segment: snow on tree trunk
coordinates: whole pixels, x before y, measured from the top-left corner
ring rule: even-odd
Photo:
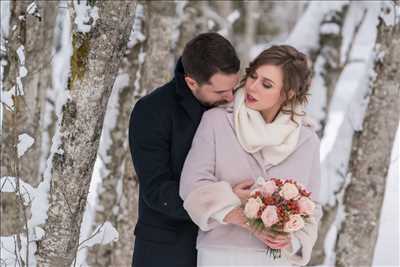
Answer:
[[[138,188],[137,180],[134,172],[126,173],[126,168],[130,166],[133,170],[133,165],[129,151],[127,132],[129,122],[129,118],[134,99],[132,83],[127,77],[128,73],[136,73],[135,68],[130,68],[119,74],[118,79],[126,79],[129,83],[124,83],[121,87],[115,84],[112,95],[109,102],[103,130],[102,140],[100,142],[100,149],[103,153],[99,154],[104,166],[100,172],[106,174],[101,180],[101,185],[99,188],[95,219],[96,226],[108,221],[115,227],[119,235],[118,241],[103,245],[97,245],[89,249],[89,253],[87,261],[90,266],[130,266],[132,257],[133,247],[133,232],[136,222],[136,218]]]
[[[40,117],[44,104],[46,90],[51,86],[51,66],[54,28],[57,12],[57,1],[52,1],[16,1],[11,3],[11,17],[10,26],[11,30],[7,46],[8,69],[5,73],[4,87],[6,95],[12,98],[8,105],[3,106],[2,142],[1,147],[2,162],[1,167],[1,175],[17,177],[33,186],[37,185],[40,181],[39,162],[41,150]],[[20,232],[23,225],[22,213],[24,208],[14,201],[19,199],[15,196],[6,197],[2,196],[2,213],[6,219],[2,221],[1,234],[6,235]],[[47,52],[39,53],[39,49]],[[6,193],[13,195],[14,193]]]
[[[342,31],[344,18],[348,9],[347,5],[340,10],[333,10],[327,13],[321,25],[320,32],[320,47],[319,52],[313,65],[314,73],[313,81],[310,90],[310,100],[307,106],[307,112],[315,121],[318,126],[318,134],[322,138],[327,116],[326,112],[333,94],[333,92],[340,74],[343,69],[340,58],[340,49],[342,41]],[[314,247],[311,260],[309,265],[319,265],[323,263],[325,257],[324,246],[324,242],[329,229],[336,215],[337,206],[331,206],[327,205],[323,207],[323,216],[320,223],[317,242]]]
[[[251,61],[249,47],[253,47],[256,41],[257,27],[261,15],[259,12],[260,7],[259,5],[259,1],[251,1],[246,4],[244,8],[245,12],[245,18],[244,37],[240,44],[241,49],[240,53],[241,57],[241,62],[242,66],[247,67]]]
[[[336,266],[371,266],[378,232],[380,214],[385,190],[386,179],[390,162],[390,152],[392,148],[396,129],[399,121],[400,107],[400,78],[397,74],[400,67],[400,23],[394,26],[385,24],[381,19],[378,29],[378,44],[377,48],[380,61],[376,62],[375,69],[377,76],[372,88],[362,130],[354,136],[349,168],[350,182],[345,191],[344,202],[345,217],[336,243]],[[387,17],[393,18],[394,9],[388,9]],[[399,8],[399,2],[396,7]]]
[[[72,35],[73,54],[71,58],[71,74],[68,84],[66,99],[62,109],[58,132],[59,145],[52,156],[48,170],[51,174],[45,174],[45,180],[50,179],[49,204],[46,224],[44,225],[45,235],[43,239],[38,242],[38,260],[39,266],[69,266],[73,262],[78,245],[80,226],[88,192],[92,172],[97,150],[106,107],[117,72],[122,57],[128,40],[129,30],[132,26],[135,1],[119,1],[117,6],[111,1],[87,1],[92,6],[88,12],[92,19],[87,23],[82,23],[82,9],[81,3],[70,3],[69,8],[75,23]]]
[[[145,33],[147,39],[144,50],[146,54],[143,67],[143,79],[141,83],[141,96],[145,95],[148,92],[162,85],[173,77],[173,70],[175,66],[174,53],[179,36],[179,30],[180,20],[177,16],[176,9],[180,2],[158,1],[146,1],[145,4],[148,12],[146,18],[146,25],[147,25]]]
[[[184,7],[183,6],[181,21],[179,31],[180,32],[178,41],[174,52],[175,56],[175,61],[182,55],[184,47],[185,47],[186,43],[196,36],[199,32],[200,33],[208,31],[207,22],[202,13],[202,5],[206,2],[194,1],[188,1]]]
[[[108,220],[115,227],[119,234],[118,241],[103,245],[97,245],[89,249],[87,263],[91,266],[131,266],[134,240],[134,229],[137,220],[138,190],[138,180],[133,167],[128,141],[129,116],[136,101],[137,93],[142,73],[143,49],[146,38],[143,34],[143,21],[146,13],[145,6],[138,4],[135,9],[135,18],[128,44],[127,54],[124,58],[108,104],[98,156],[103,162],[100,174],[107,174],[101,178],[101,184],[98,188],[98,199],[96,207],[95,224],[100,225]]]
[[[320,26],[319,49],[314,63],[313,64],[313,79],[310,90],[310,96],[306,111],[315,121],[318,126],[318,133],[320,137],[322,137],[327,115],[326,112],[329,107],[330,99],[332,98],[333,92],[340,74],[343,68],[343,64],[341,64],[340,49],[342,42],[342,33],[344,18],[346,15],[348,9],[348,5],[344,5],[338,10],[330,10],[325,16]]]
[[[219,25],[221,29],[220,30],[221,34],[231,41],[233,41],[233,29],[232,24],[229,18],[229,17],[232,13],[234,11],[233,2],[231,1],[215,1],[211,3],[216,6],[216,11],[220,17],[218,21],[217,22],[221,25]]]
[[[350,157],[353,133],[362,128],[362,119],[366,106],[366,97],[370,87],[369,83],[372,69],[373,50],[376,40],[378,19],[381,3],[377,2],[351,2],[344,21],[342,32],[341,54],[340,58],[343,65],[343,69],[333,91],[327,112],[325,129],[321,141],[321,198],[325,213],[321,223],[319,244],[315,257],[320,257],[317,262],[322,261],[321,257],[325,256],[324,264],[333,264],[335,256],[334,245],[336,236],[342,220],[343,198],[344,192],[347,182],[346,175]],[[320,250],[323,242],[324,248],[324,253]],[[325,239],[321,240],[325,234]]]
[[[101,177],[102,183],[98,191],[98,201],[95,221],[97,225],[110,221],[116,228],[119,233],[119,241],[105,245],[99,245],[89,249],[87,260],[88,264],[95,266],[130,266],[132,258],[134,238],[133,231],[137,219],[138,184],[127,142],[127,131],[130,113],[137,99],[145,95],[151,90],[165,83],[171,76],[175,62],[174,51],[180,38],[179,31],[183,18],[178,19],[183,11],[185,2],[173,3],[157,2],[151,3],[138,4],[135,18],[135,22],[128,46],[128,54],[124,61],[125,66],[121,68],[119,77],[130,80],[120,90],[118,98],[119,104],[114,104],[114,109],[119,106],[118,117],[113,120],[116,124],[115,128],[109,130],[109,146],[106,152],[102,152],[105,148],[100,147],[100,156],[104,164],[104,172],[108,175]],[[126,153],[121,153],[121,144],[123,149]],[[162,41],[160,38],[160,34],[164,34]],[[155,66],[165,66],[162,68],[155,68]],[[165,78],[157,77],[161,74]]]

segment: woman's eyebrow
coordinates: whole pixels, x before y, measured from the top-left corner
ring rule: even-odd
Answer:
[[[260,76],[265,80],[272,82],[274,85],[275,83],[275,82],[268,78],[264,76],[260,75],[256,72],[255,73],[255,74]]]
[[[268,78],[263,76],[261,76],[263,79],[271,82],[274,84],[275,84],[275,82]]]

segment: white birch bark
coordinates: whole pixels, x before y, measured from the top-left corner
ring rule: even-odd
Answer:
[[[120,1],[117,6],[113,1],[89,1],[91,5],[95,4],[98,9],[98,18],[88,32],[80,32],[75,26],[72,33],[73,54],[71,60],[71,74],[67,89],[68,97],[63,106],[59,127],[59,145],[56,152],[52,155],[50,169],[50,177],[45,176],[45,180],[50,178],[49,205],[45,227],[45,237],[38,242],[38,266],[69,266],[73,262],[78,245],[80,225],[89,187],[91,176],[99,141],[106,106],[128,39],[129,31],[132,25],[135,1]],[[76,16],[72,3],[69,7],[73,15],[73,22]]]
[[[6,44],[6,53],[8,64],[4,74],[4,93],[12,98],[11,104],[3,104],[3,120],[1,132],[1,175],[16,177],[35,187],[40,181],[39,162],[41,149],[40,116],[43,109],[46,90],[51,87],[51,55],[53,51],[54,28],[57,12],[58,1],[12,1],[11,6],[10,34]],[[0,234],[5,235],[20,233],[27,215],[24,206],[19,204],[18,197],[13,193],[0,193],[3,218]],[[19,191],[19,184],[17,180],[15,192]],[[23,150],[22,144],[31,144]],[[39,53],[39,49],[46,52]]]
[[[344,200],[344,209],[345,215],[336,244],[336,266],[371,266],[378,232],[380,214],[385,190],[386,179],[390,162],[390,153],[392,149],[394,138],[400,115],[400,78],[396,74],[400,66],[400,24],[388,26],[382,19],[378,27],[377,51],[382,58],[375,65],[376,79],[373,84],[365,117],[362,130],[353,137],[352,152],[349,167],[350,182],[345,191]],[[394,9],[390,9],[388,16],[393,20]],[[397,0],[397,9],[400,4]]]

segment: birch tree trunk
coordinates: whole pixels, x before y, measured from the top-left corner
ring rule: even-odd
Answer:
[[[80,225],[87,197],[91,176],[99,141],[106,105],[116,76],[120,61],[124,53],[133,20],[135,1],[120,1],[117,6],[111,1],[100,1],[95,3],[98,9],[99,17],[89,32],[80,32],[75,26],[72,33],[73,54],[71,60],[71,74],[67,89],[68,98],[63,106],[59,131],[59,146],[51,161],[51,182],[49,196],[49,204],[47,221],[44,227],[45,235],[43,239],[38,242],[38,262],[40,266],[70,266],[74,259],[78,245]],[[70,8],[71,14],[75,13],[71,3]]]
[[[110,112],[114,112],[117,108],[116,124],[114,128],[110,128],[104,125],[104,129],[109,130],[110,139],[105,142],[112,142],[106,151],[106,159],[104,172],[108,174],[102,178],[102,185],[99,189],[98,203],[96,209],[95,221],[98,226],[107,221],[109,221],[115,227],[119,235],[118,241],[103,245],[97,245],[89,250],[89,254],[87,261],[90,266],[131,266],[133,247],[134,228],[137,220],[138,190],[138,181],[133,169],[133,165],[129,151],[127,132],[129,122],[129,118],[134,99],[134,92],[132,86],[133,82],[129,82],[129,86],[125,86],[122,88],[116,88],[118,95],[116,105],[110,108]],[[129,70],[135,70],[135,68],[129,68]]]
[[[51,57],[54,35],[54,28],[57,12],[58,1],[12,1],[11,6],[10,37],[8,41],[7,54],[9,68],[5,72],[4,88],[7,93],[13,95],[13,107],[4,107],[2,130],[1,155],[1,175],[17,177],[35,187],[40,182],[39,163],[41,149],[40,118],[43,107],[46,90],[51,87]],[[2,222],[1,235],[7,235],[21,232],[23,207],[19,205],[15,193],[8,193],[7,198],[1,192],[2,210],[5,218]],[[18,153],[19,142],[32,144],[25,152],[20,148]],[[39,48],[47,53],[39,52]]]
[[[311,109],[319,114],[311,114],[314,118],[318,120],[321,127],[317,133],[322,138],[327,117],[326,110],[327,112],[332,95],[340,74],[343,69],[340,56],[340,49],[342,42],[342,30],[344,18],[348,9],[347,5],[339,11],[332,11],[327,14],[321,25],[320,42],[321,48],[314,64],[314,70],[316,79],[324,79],[321,81],[314,80],[311,89],[311,97],[309,106],[315,106]],[[313,250],[312,257],[309,264],[311,266],[323,264],[325,257],[324,245],[326,236],[335,218],[337,210],[337,205],[331,206],[326,204],[323,208],[323,215],[320,223],[317,240]],[[324,28],[331,28],[333,27],[338,30],[334,32],[330,31],[324,31]]]
[[[215,5],[217,14],[220,16],[220,20],[218,21],[220,28],[221,26],[222,33],[228,40],[233,41],[233,28],[231,23],[227,19],[229,15],[231,15],[234,10],[234,8],[233,1],[213,1],[215,2],[210,2]]]
[[[188,1],[186,5],[184,6],[181,21],[179,32],[180,32],[178,41],[174,52],[175,56],[175,62],[182,55],[185,45],[199,33],[206,32],[208,29],[207,25],[207,21],[202,13],[202,6],[205,2],[195,1]]]
[[[162,85],[173,77],[173,71],[175,66],[174,53],[179,35],[179,23],[176,12],[176,7],[179,3],[178,2],[160,1],[145,1],[145,5],[148,11],[148,15],[145,24],[147,24],[145,34],[147,39],[144,50],[146,54],[143,65],[143,75],[141,85],[141,91],[139,96],[144,96],[148,92]]]
[[[112,144],[107,151],[105,166],[107,175],[102,178],[102,187],[99,193],[98,209],[96,213],[96,223],[100,224],[108,220],[114,225],[119,233],[119,240],[110,244],[96,246],[89,250],[88,263],[93,266],[131,266],[134,239],[133,230],[137,219],[138,184],[127,142],[127,132],[130,113],[134,104],[135,100],[145,95],[151,90],[163,84],[171,78],[175,61],[174,52],[180,39],[178,35],[181,24],[177,17],[177,8],[180,3],[166,2],[147,2],[137,8],[143,8],[143,14],[137,11],[137,15],[143,15],[142,22],[144,28],[140,29],[135,24],[134,29],[142,31],[146,39],[139,42],[134,40],[135,46],[129,52],[124,68],[119,72],[130,76],[128,85],[120,89],[119,102],[115,107],[119,107],[116,127],[110,131]]]
[[[142,74],[142,58],[145,41],[143,31],[144,18],[147,12],[142,4],[138,4],[135,8],[135,18],[133,27],[131,32],[136,36],[142,36],[142,39],[134,37],[129,39],[127,54],[124,58],[108,105],[105,123],[102,131],[109,131],[109,137],[101,136],[106,138],[103,144],[103,138],[100,142],[100,146],[109,146],[99,149],[105,151],[107,155],[100,155],[104,163],[104,171],[107,175],[101,178],[103,183],[98,189],[98,200],[95,218],[96,225],[100,225],[109,220],[119,233],[118,241],[103,245],[98,245],[89,249],[87,261],[90,266],[131,266],[134,240],[134,229],[137,220],[138,190],[138,180],[134,170],[129,148],[128,139],[129,117],[132,109],[137,99],[136,94],[140,86],[140,78]],[[107,117],[116,113],[115,117],[107,119]]]
[[[258,22],[261,14],[257,12],[259,12],[259,0],[255,1],[251,1],[246,4],[244,9],[245,11],[245,17],[244,40],[241,42],[236,42],[241,45],[241,50],[240,54],[242,55],[241,61],[241,65],[245,67],[249,66],[250,60],[250,53],[249,48],[253,46],[256,42],[256,36],[258,27]]]
[[[363,124],[363,130],[353,137],[352,153],[349,168],[350,182],[345,192],[344,203],[346,215],[338,235],[336,246],[337,257],[335,266],[371,266],[378,232],[380,213],[384,195],[386,179],[390,162],[390,152],[392,148],[396,129],[399,121],[400,105],[400,78],[396,74],[400,66],[400,25],[388,26],[381,20],[378,29],[378,35],[379,51],[384,53],[383,59],[374,66],[377,76],[373,84],[368,106]],[[397,0],[397,9],[400,4]],[[393,15],[393,9],[392,13],[387,16]]]

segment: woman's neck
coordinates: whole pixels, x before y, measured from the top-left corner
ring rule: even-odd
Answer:
[[[272,123],[276,118],[281,109],[281,108],[280,104],[279,106],[272,107],[269,109],[260,111],[260,112],[266,123]]]

